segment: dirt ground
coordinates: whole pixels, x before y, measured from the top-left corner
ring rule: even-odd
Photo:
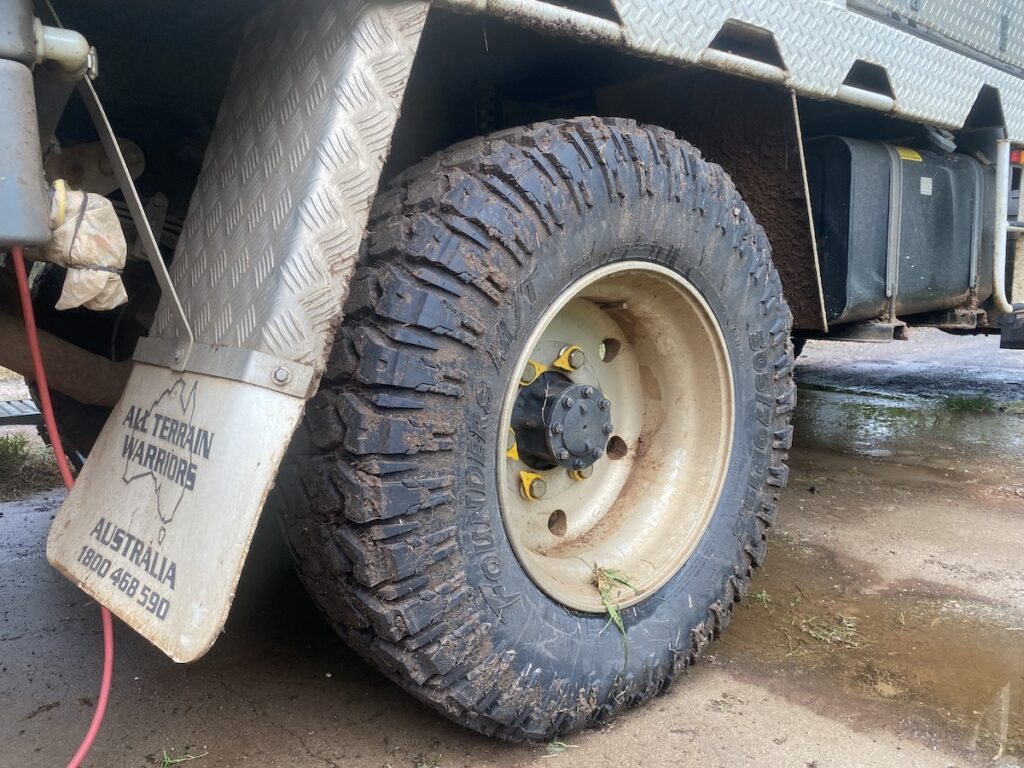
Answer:
[[[572,736],[564,746],[499,744],[455,727],[387,682],[337,640],[298,585],[272,515],[262,521],[225,634],[206,658],[178,667],[122,626],[118,626],[113,693],[104,728],[87,766],[159,766],[191,754],[203,766],[337,766],[411,768],[475,766],[780,766],[803,768],[894,766],[1021,766],[1024,759],[1024,352],[998,352],[997,340],[917,333],[910,342],[881,346],[810,342],[797,368],[801,387],[791,474],[768,557],[725,636],[698,667],[664,695],[605,729]],[[92,714],[101,660],[97,608],[47,566],[43,552],[45,532],[62,494],[54,491],[0,507],[0,765],[61,766],[72,753]]]

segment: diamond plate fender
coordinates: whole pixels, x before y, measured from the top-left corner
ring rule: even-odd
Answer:
[[[196,340],[182,360],[167,296],[163,296],[151,336],[139,348],[132,374],[87,463],[51,528],[46,554],[56,568],[177,661],[190,661],[206,653],[223,625],[255,526],[308,396],[314,391],[331,345],[429,5],[421,0],[284,0],[251,20],[238,55],[173,263],[171,277]]]
[[[426,16],[427,1],[331,2],[324,0],[291,0],[276,4],[251,22],[238,55],[173,263],[172,276],[198,343],[256,351],[322,369],[341,309]],[[152,335],[173,341],[173,326],[167,306],[162,302]]]

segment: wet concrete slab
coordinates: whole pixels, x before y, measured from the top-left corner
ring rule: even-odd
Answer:
[[[196,766],[464,766],[816,766],[1012,766],[1024,764],[1024,542],[1024,415],[952,410],[924,390],[955,394],[960,391],[931,380],[957,368],[959,339],[944,347],[929,338],[922,348],[857,348],[857,354],[918,356],[930,362],[926,368],[908,367],[895,390],[853,389],[841,374],[801,389],[791,475],[767,559],[725,635],[701,664],[666,694],[603,730],[572,736],[563,750],[551,755],[543,745],[509,746],[467,733],[412,700],[348,651],[319,616],[294,576],[274,519],[263,519],[225,633],[209,655],[191,666],[175,665],[122,626],[118,628],[114,687],[107,723],[87,766],[161,766],[164,756],[203,755]],[[46,766],[66,763],[91,716],[99,673],[100,639],[97,607],[49,568],[42,553],[45,530],[62,494],[52,492],[0,508],[0,765]],[[988,356],[1010,384],[1024,374],[1024,353],[997,353],[992,339],[969,339],[971,355]],[[850,347],[812,343],[798,373],[832,359],[842,374]],[[1011,387],[998,402],[1012,403],[1017,394]]]

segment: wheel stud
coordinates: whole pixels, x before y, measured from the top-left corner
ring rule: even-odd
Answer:
[[[506,454],[507,458],[518,461],[520,459],[519,455],[516,435],[513,429],[509,428],[507,431],[506,448]]]
[[[585,364],[586,358],[581,348],[577,345],[568,345],[562,347],[553,363],[553,366],[571,372],[577,370]]]
[[[573,469],[568,471],[569,476],[574,480],[579,481],[585,480],[592,476],[593,472],[593,465],[582,469]]]
[[[522,494],[528,501],[535,501],[541,499],[546,494],[547,488],[546,482],[543,478],[533,472],[520,471],[521,490]]]
[[[520,382],[520,386],[527,386],[533,382],[545,371],[546,367],[532,360],[528,360],[521,373]]]

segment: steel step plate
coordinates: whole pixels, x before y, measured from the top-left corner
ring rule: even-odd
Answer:
[[[179,663],[193,660],[206,653],[223,626],[256,524],[280,462],[303,410],[303,399],[249,384],[136,363],[122,398],[108,420],[82,472],[51,527],[46,552],[52,565]]]

